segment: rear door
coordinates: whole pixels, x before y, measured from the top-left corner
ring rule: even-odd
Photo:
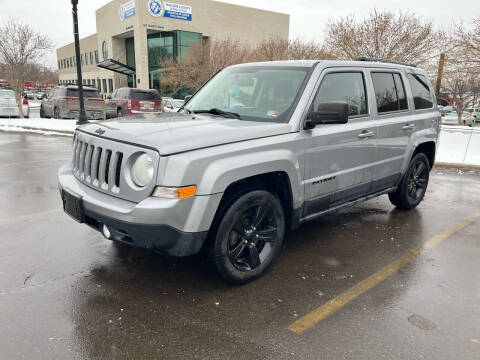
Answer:
[[[412,142],[412,134],[432,124],[425,121],[429,118],[429,114],[422,114],[415,111],[415,104],[412,100],[407,73],[401,69],[370,69],[371,86],[375,95],[375,117],[378,129],[377,155],[371,192],[378,192],[396,186],[401,177],[403,169],[408,162],[411,154]],[[431,95],[426,107],[433,108],[433,103]]]
[[[349,201],[357,199],[366,195],[370,188],[373,175],[373,164],[375,159],[377,130],[369,109],[366,82],[366,72],[361,68],[330,68],[324,72],[314,99],[309,111],[317,111],[322,108],[323,104],[334,102],[347,102],[350,108],[349,122],[345,124],[317,125],[314,129],[305,131],[305,146],[306,152],[305,175],[305,196],[307,200],[303,216],[307,217]]]
[[[377,159],[373,177],[372,192],[377,192],[395,186],[401,175],[401,170],[407,155],[407,150],[411,135],[416,127],[416,123],[412,117],[407,99],[405,87],[406,78],[401,70],[378,69],[370,69],[370,79],[374,94],[375,105],[374,110],[378,129],[377,152]]]

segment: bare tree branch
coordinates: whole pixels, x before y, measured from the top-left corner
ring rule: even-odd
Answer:
[[[36,63],[44,56],[46,52],[52,49],[53,45],[50,39],[46,36],[36,31],[29,26],[15,19],[10,19],[6,24],[0,27],[0,64],[2,62],[5,73],[5,77],[16,94],[17,102],[21,116],[23,118],[21,91],[22,93],[23,83],[26,79],[26,72],[31,65]]]

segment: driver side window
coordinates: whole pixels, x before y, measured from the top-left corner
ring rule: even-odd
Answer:
[[[313,103],[312,111],[322,111],[333,103],[346,103],[349,107],[349,116],[367,115],[368,111],[364,77],[362,72],[340,72],[336,73],[330,73],[324,76]]]

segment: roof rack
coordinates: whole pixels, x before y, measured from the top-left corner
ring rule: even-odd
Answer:
[[[372,62],[377,62],[394,64],[407,66],[414,67],[418,67],[414,64],[411,64],[397,61],[385,59],[376,58],[362,57],[358,57],[354,59],[357,61]]]

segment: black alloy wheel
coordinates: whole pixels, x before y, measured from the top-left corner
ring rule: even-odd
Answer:
[[[281,248],[285,230],[284,210],[277,196],[267,191],[255,190],[234,198],[229,207],[225,210],[215,235],[214,251],[216,267],[221,276],[229,282],[240,284],[250,281],[264,273],[267,268],[277,256]]]
[[[422,153],[418,153],[413,157],[405,174],[396,191],[389,194],[389,198],[392,204],[401,209],[411,209],[416,207],[424,198],[427,188],[429,180],[430,166],[429,161],[426,155]]]

